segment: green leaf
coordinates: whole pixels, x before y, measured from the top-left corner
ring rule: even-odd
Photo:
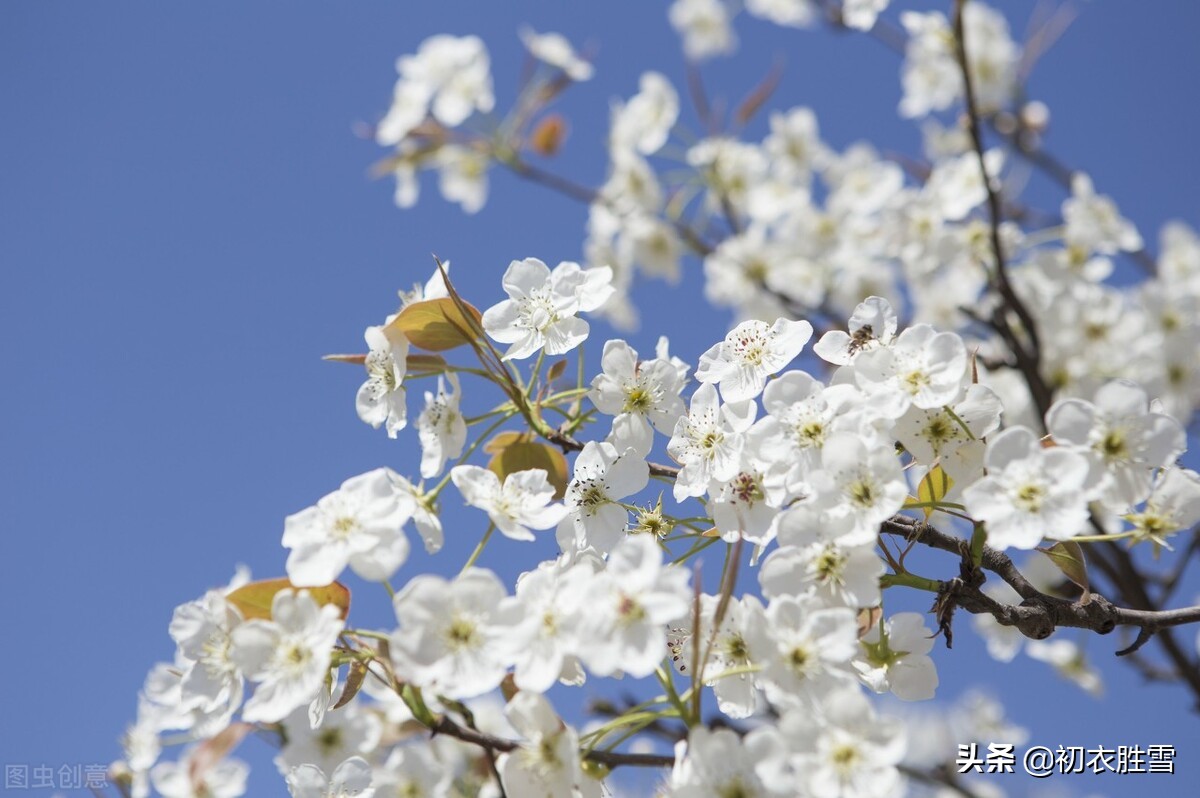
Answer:
[[[479,339],[482,332],[481,313],[469,304],[462,301],[461,306],[448,296],[414,303],[404,308],[387,327],[401,332],[413,346],[432,352],[446,351]]]
[[[1086,604],[1091,600],[1090,586],[1085,557],[1082,546],[1076,542],[1068,540],[1056,542],[1051,548],[1038,548],[1037,550],[1048,556],[1067,578],[1082,589],[1083,594],[1080,600],[1080,604]]]
[[[250,582],[226,596],[226,600],[238,608],[246,620],[255,619],[270,619],[272,605],[275,595],[285,589],[306,590],[317,603],[322,606],[329,604],[339,607],[343,619],[347,616],[350,604],[350,590],[338,582],[321,587],[297,588],[286,578]]]

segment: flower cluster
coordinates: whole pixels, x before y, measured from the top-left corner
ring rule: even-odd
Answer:
[[[999,12],[972,1],[955,17],[905,11],[902,116],[920,118],[965,106],[967,126],[927,121],[925,161],[908,170],[865,143],[839,151],[822,141],[815,113],[802,107],[772,112],[764,138],[748,142],[708,119],[697,133],[682,132],[680,95],[662,73],[643,73],[636,95],[611,105],[606,179],[594,192],[542,173],[525,156],[554,149],[556,126],[529,131],[548,102],[595,71],[561,35],[521,31],[536,66],[506,118],[484,136],[464,124],[496,107],[487,51],[477,37],[434,36],[399,62],[393,105],[376,128],[402,207],[416,201],[416,168],[436,165],[445,197],[472,212],[487,198],[486,170],[498,164],[588,203],[582,263],[511,260],[500,281],[504,297],[479,313],[441,262],[429,282],[402,293],[400,310],[366,331],[366,354],[335,356],[366,366],[355,404],[359,419],[397,439],[409,423],[409,383],[437,379],[413,414],[418,463],[366,472],[283,521],[286,578],[252,582],[246,574],[176,609],[170,628],[176,655],[148,675],[120,771],[131,795],[242,795],[246,766],[222,755],[253,727],[277,734],[276,764],[294,796],[599,796],[615,767],[661,766],[663,796],[886,796],[898,794],[908,773],[938,771],[925,736],[905,734],[905,719],[880,714],[874,695],[918,703],[936,695],[935,635],[949,635],[956,601],[969,610],[998,660],[1026,651],[1095,693],[1102,683],[1070,639],[1022,642],[1015,605],[1052,594],[1064,575],[1084,590],[1074,608],[1090,602],[1081,545],[1148,544],[1155,555],[1200,521],[1200,475],[1180,464],[1200,390],[1200,237],[1181,224],[1166,226],[1153,274],[1137,284],[1111,284],[1116,258],[1144,252],[1144,239],[1083,173],[1074,174],[1053,225],[1005,209],[1000,193],[1014,149],[984,149],[978,125],[1037,133],[1037,114],[1019,102],[1021,52]],[[692,363],[672,354],[667,337],[641,352],[625,337],[589,345],[597,315],[621,330],[638,321],[629,293],[635,274],[678,281],[688,251],[699,261],[709,302],[733,312],[731,327],[705,331],[707,348]],[[674,0],[667,14],[693,61],[734,50],[733,4],[718,0]],[[589,725],[561,706],[587,679],[649,684],[648,693]],[[411,572],[409,522],[432,555],[475,523],[479,544],[444,574]],[[391,598],[395,622],[380,630],[352,625],[347,572]],[[817,25],[827,9],[811,0],[746,0],[746,13],[791,28]],[[950,720],[916,722],[978,740],[1004,722],[993,703],[976,696]],[[868,31],[881,23],[887,0],[850,0],[837,6],[836,25]],[[950,577],[917,575],[907,555],[923,543],[960,556]],[[517,568],[483,566],[494,531],[531,558]],[[903,609],[888,591],[904,586],[937,594],[933,619]],[[159,762],[166,737],[195,742],[175,762]],[[1004,553],[1039,552],[1013,577]],[[643,730],[658,730],[671,745],[640,737],[641,751],[622,745]],[[702,711],[710,690],[721,722]],[[669,157],[685,168],[657,171]]]

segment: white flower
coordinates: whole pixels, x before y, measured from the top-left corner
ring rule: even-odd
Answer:
[[[378,715],[357,701],[335,712],[325,714],[320,723],[314,725],[308,707],[298,707],[283,723],[283,730],[287,743],[280,752],[276,760],[281,769],[307,764],[314,765],[329,773],[348,757],[356,755],[369,756],[379,744],[383,731],[383,725]]]
[[[433,501],[423,488],[415,485],[406,478],[389,469],[388,475],[403,504],[412,508],[412,520],[423,540],[427,552],[433,554],[440,550],[444,541],[442,525]]]
[[[911,406],[925,409],[942,407],[953,402],[959,394],[968,362],[966,347],[961,337],[951,332],[938,333],[928,325],[913,325],[900,334],[892,346],[871,349],[861,352],[854,362],[854,373],[858,386],[870,394],[877,409],[891,417],[899,417]]]
[[[819,17],[820,10],[814,0],[747,0],[746,7],[748,13],[763,18],[780,25],[801,28],[811,27]]]
[[[639,92],[625,103],[614,108],[611,135],[611,146],[615,152],[631,150],[647,156],[661,149],[666,142],[679,114],[679,98],[669,80],[660,73],[651,71],[642,74],[639,83]]]
[[[406,360],[410,344],[401,332],[390,327],[368,327],[365,333],[365,340],[370,350],[364,362],[369,379],[360,387],[356,397],[356,408],[360,419],[376,428],[385,423],[389,438],[395,438],[397,432],[406,426],[405,392],[402,383],[406,370]]]
[[[724,541],[731,542],[743,538],[759,546],[765,546],[775,537],[777,518],[786,498],[785,482],[787,473],[787,464],[767,459],[756,445],[748,445],[743,449],[737,473],[727,480],[712,480],[707,491],[710,498],[705,505]]]
[[[572,80],[579,82],[589,80],[594,72],[592,65],[578,56],[568,40],[560,34],[551,32],[538,35],[530,26],[523,26],[519,31],[519,36],[530,54],[544,63],[561,70]]]
[[[825,608],[812,599],[792,596],[779,596],[772,600],[766,609],[766,623],[758,638],[750,641],[766,665],[758,676],[769,700],[778,706],[816,705],[827,692],[843,684],[850,684],[854,682],[848,664],[857,651],[857,628],[854,612],[847,607]]]
[[[603,372],[594,379],[588,396],[601,412],[615,416],[610,441],[620,449],[633,448],[639,456],[647,456],[652,448],[654,429],[669,435],[677,421],[686,410],[679,394],[683,386],[677,370],[671,361],[659,358],[639,363],[638,353],[623,340],[611,340],[605,343],[601,361]]]
[[[439,188],[445,201],[458,203],[465,213],[473,214],[480,210],[486,202],[488,194],[487,170],[490,164],[490,159],[487,153],[472,148],[447,144],[439,148],[435,157],[440,170],[439,179]]]
[[[760,702],[752,668],[762,665],[767,652],[755,649],[764,639],[765,614],[763,605],[756,596],[746,595],[727,604],[720,628],[712,635],[712,628],[719,600],[716,596],[701,595],[700,634],[692,633],[681,648],[676,664],[681,673],[689,673],[695,659],[711,644],[708,661],[703,667],[702,673],[705,684],[713,688],[721,712],[733,718],[748,718],[756,711]],[[701,652],[694,651],[695,646],[701,646]],[[729,673],[736,670],[743,672]]]
[[[1133,223],[1122,217],[1112,199],[1095,193],[1091,179],[1085,173],[1075,173],[1071,182],[1072,196],[1064,201],[1062,210],[1066,228],[1065,237],[1069,244],[1088,252],[1097,252],[1103,254],[1113,254],[1120,250],[1132,252],[1142,249],[1143,240]]]
[[[363,758],[355,756],[344,761],[328,777],[318,766],[307,764],[292,768],[286,775],[289,792],[293,798],[372,798],[376,792],[372,785],[372,768]]]
[[[753,730],[743,738],[728,728],[711,730],[702,725],[691,728],[687,740],[677,744],[667,795],[671,798],[766,798],[791,794],[787,784],[780,779],[778,768],[773,768],[771,760],[779,756],[778,734],[772,729],[762,728]]]
[[[753,401],[736,402],[720,405],[715,385],[703,384],[693,394],[688,414],[678,419],[667,452],[673,460],[681,465],[673,490],[676,501],[683,501],[687,496],[703,496],[712,480],[729,480],[736,474],[745,440],[744,434],[752,425],[757,408]]]
[[[1090,448],[1101,460],[1114,479],[1113,491],[1101,498],[1105,503],[1119,510],[1141,502],[1150,494],[1152,471],[1170,465],[1186,448],[1186,433],[1178,421],[1161,413],[1151,412],[1149,399],[1142,387],[1127,381],[1112,381],[1096,391],[1094,404],[1080,399],[1068,399],[1057,402],[1047,413],[1047,427],[1057,442]]]
[[[619,543],[609,556],[606,569],[587,581],[589,611],[584,618],[579,634],[581,658],[590,671],[600,676],[608,676],[620,670],[636,679],[652,674],[662,658],[666,644],[666,626],[684,617],[689,611],[691,600],[688,572],[680,567],[662,564],[662,552],[651,535],[630,536]]]
[[[474,111],[490,112],[494,105],[489,56],[482,40],[475,36],[456,37],[447,35],[436,35],[424,40],[415,55],[403,56],[397,60],[397,70],[400,76],[395,87],[393,105],[377,128],[376,141],[383,145],[397,145],[431,113],[438,122],[449,127],[455,127],[463,123]]]
[[[1171,468],[1162,470],[1142,511],[1132,513],[1126,517],[1133,527],[1135,539],[1149,540],[1158,545],[1167,546],[1166,537],[1182,529],[1188,528],[1200,522],[1200,475],[1189,469]]]
[[[1081,646],[1072,641],[1063,639],[1053,640],[1031,640],[1027,642],[1025,650],[1031,658],[1051,664],[1061,676],[1073,682],[1083,690],[1096,697],[1102,696],[1104,689],[1104,685],[1100,674],[1089,663]]]
[[[556,489],[548,483],[546,470],[540,469],[529,469],[508,474],[502,485],[498,476],[490,470],[472,465],[461,465],[451,470],[451,478],[469,504],[485,511],[500,532],[511,539],[533,541],[534,536],[530,529],[544,529],[557,525],[567,511],[562,505],[550,505]]]
[[[460,410],[461,393],[457,375],[450,373],[446,375],[452,389],[447,393],[443,377],[439,376],[437,393],[425,392],[426,405],[418,418],[416,426],[422,447],[421,474],[422,478],[432,478],[440,473],[447,459],[459,457],[462,453],[467,434],[467,428]]]
[[[338,608],[333,605],[319,606],[307,592],[284,589],[273,597],[271,620],[256,619],[245,622],[233,630],[231,657],[248,678],[258,683],[254,694],[244,707],[242,717],[246,722],[279,722],[297,708],[310,702],[324,683],[330,664],[332,648],[343,628]]]
[[[961,471],[955,471],[961,459],[952,457],[961,448],[973,442],[982,447],[982,439],[998,429],[1003,405],[993,389],[975,383],[968,388],[964,399],[953,406],[930,409],[912,407],[895,423],[894,436],[918,462],[928,465],[940,460],[944,468],[958,482]]]
[[[737,40],[730,23],[730,12],[721,0],[674,0],[668,12],[671,24],[683,38],[683,47],[688,58],[692,60],[703,60],[715,55],[731,52],[736,46]]]
[[[887,8],[890,0],[845,0],[842,6],[842,17],[845,23],[849,27],[865,31],[869,31],[874,25],[880,13]]]
[[[505,634],[514,621],[512,609],[515,605],[506,595],[504,586],[493,572],[471,567],[452,581],[433,575],[419,575],[412,580],[394,597],[393,605],[401,626],[391,637],[391,654],[397,676],[452,698],[466,698],[481,695],[496,687],[504,676],[508,665],[503,656]]]
[[[522,690],[511,699],[505,709],[505,714],[514,728],[526,741],[517,750],[507,754],[500,766],[500,776],[506,792],[510,795],[531,798],[558,798],[572,795],[577,782],[581,777],[577,735],[574,729],[562,723],[547,700],[542,695]]]
[[[589,579],[604,565],[598,557],[581,553],[577,560],[568,554],[524,574],[517,581],[516,598],[519,608],[516,614],[521,619],[512,636],[515,663],[514,680],[519,688],[540,693],[547,691],[557,680],[580,685],[585,679],[576,656],[579,626],[589,607]]]
[[[851,364],[860,351],[891,345],[895,338],[898,324],[897,315],[889,302],[881,297],[871,296],[858,305],[848,321],[849,333],[834,329],[825,333],[813,347],[813,352],[828,362],[838,365]]]
[[[1026,427],[1011,427],[990,439],[985,459],[988,475],[966,488],[962,495],[968,512],[975,520],[987,523],[988,543],[997,548],[1034,548],[1045,537],[1058,540],[1069,539],[1084,531],[1089,518],[1087,506],[1100,484],[1102,472],[1088,457],[1078,451],[1064,447],[1044,448],[1034,433]]]
[[[375,768],[372,785],[380,796],[410,796],[414,798],[439,798],[450,795],[449,788],[455,773],[435,757],[433,749],[422,745],[399,745],[394,747],[383,765]]]
[[[780,730],[793,750],[798,752],[794,764],[798,784],[806,794],[823,798],[889,798],[903,793],[903,783],[897,769],[906,748],[903,725],[893,719],[876,717],[867,698],[856,688],[838,690],[825,696],[820,714],[813,714],[800,709],[789,712],[780,720]]]
[[[325,496],[314,505],[286,518],[282,542],[285,548],[291,549],[287,562],[288,575],[293,584],[303,587],[323,586],[335,581],[348,564],[363,579],[378,581],[390,578],[407,557],[409,545],[402,528],[412,514],[412,508],[395,489],[389,470],[381,468],[347,480],[339,490]]]
[[[510,298],[488,309],[482,319],[485,330],[493,339],[511,345],[504,356],[505,360],[526,358],[545,346],[546,354],[564,354],[580,344],[588,336],[589,324],[574,315],[581,310],[587,311],[597,309],[612,293],[610,268],[604,267],[586,270],[571,262],[562,263],[552,271],[541,261],[534,258],[511,262],[503,278],[503,285]]]
[[[817,541],[798,546],[792,545],[779,548],[766,558],[759,571],[759,582],[765,596],[772,598],[783,595],[813,595],[826,605],[857,608],[876,606],[882,597],[878,579],[887,571],[883,561],[875,552],[873,545],[844,546],[834,541]]]
[[[710,347],[701,357],[695,376],[701,383],[718,383],[724,401],[733,402],[755,398],[762,392],[768,376],[781,370],[797,356],[811,337],[814,330],[809,322],[779,319],[772,325],[756,320],[745,321],[736,326],[721,342]]]
[[[892,692],[896,697],[906,701],[926,700],[933,697],[939,679],[933,662],[928,655],[934,645],[934,633],[924,625],[923,615],[912,612],[896,613],[878,625],[872,626],[860,640],[861,652],[853,663],[864,683],[877,693]]]
[[[576,459],[573,479],[568,486],[564,500],[567,513],[558,526],[557,538],[563,552],[593,547],[602,552],[609,552],[625,534],[628,513],[619,501],[643,489],[649,481],[649,470],[646,462],[630,448],[620,454],[612,444],[588,442]]]
[[[200,599],[181,605],[174,611],[170,625],[170,633],[179,648],[177,654],[187,662],[180,681],[180,704],[191,708],[203,718],[195,728],[198,734],[215,733],[226,727],[234,712],[241,704],[243,693],[243,675],[231,656],[231,633],[243,620],[235,606],[225,600],[224,591],[213,589]]]
[[[230,758],[214,761],[201,754],[198,748],[194,747],[186,750],[178,762],[165,762],[155,765],[150,772],[150,778],[155,790],[165,798],[237,798],[245,793],[249,767],[242,761]],[[207,768],[200,764],[207,760]]]
[[[904,504],[908,491],[898,459],[890,446],[869,445],[861,436],[848,432],[838,432],[829,437],[821,452],[821,468],[811,474],[808,484],[814,494],[811,502],[797,504],[781,519],[780,535],[784,542],[799,542],[792,529],[809,525],[815,513],[823,512],[823,521],[827,526],[826,538],[847,546],[860,545],[874,540],[880,523],[898,511]]]

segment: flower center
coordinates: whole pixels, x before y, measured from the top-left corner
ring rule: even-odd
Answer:
[[[1039,485],[1030,483],[1022,486],[1016,492],[1014,504],[1023,511],[1030,513],[1035,513],[1039,512],[1042,506],[1046,493],[1045,489]]]

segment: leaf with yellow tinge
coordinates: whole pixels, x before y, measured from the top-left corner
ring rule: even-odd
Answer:
[[[412,303],[404,308],[400,313],[386,328],[401,331],[413,346],[432,352],[446,351],[479,339],[482,328],[480,312],[464,301],[465,314],[450,296]]]
[[[555,489],[554,499],[562,499],[569,482],[566,459],[559,450],[544,443],[531,440],[525,434],[510,432],[502,432],[493,438],[485,447],[485,451],[493,455],[487,467],[499,476],[502,482],[509,474],[524,470],[539,468],[547,472],[548,481]]]
[[[368,672],[367,663],[361,660],[355,660],[351,662],[344,688],[340,697],[331,709],[339,709],[349,703],[357,694],[361,688]]]
[[[946,474],[940,466],[934,466],[922,479],[918,486],[917,498],[919,503],[926,504],[941,502],[949,491],[953,484],[953,480]],[[923,508],[926,520],[935,512],[935,507],[927,506]]]
[[[350,590],[338,582],[321,587],[297,588],[286,578],[249,582],[226,596],[226,600],[238,608],[245,619],[270,619],[273,599],[277,593],[284,589],[307,590],[311,597],[320,605],[331,604],[339,608],[343,619],[347,616],[350,604]]]
[[[409,354],[406,359],[406,372],[411,375],[424,375],[437,374],[445,371],[447,364],[444,358],[438,355],[424,354]]]
[[[1080,604],[1086,604],[1091,600],[1090,581],[1088,576],[1085,556],[1082,547],[1075,541],[1066,540],[1057,542],[1050,548],[1038,548],[1037,550],[1048,556],[1067,578],[1083,590],[1083,594],[1079,601]]]

